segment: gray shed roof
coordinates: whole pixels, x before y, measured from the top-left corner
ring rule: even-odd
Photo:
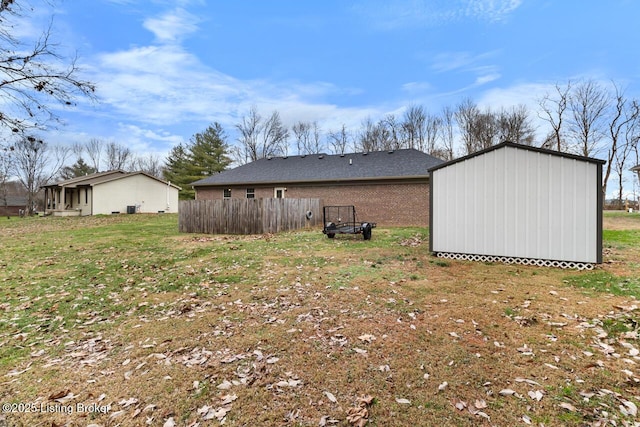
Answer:
[[[604,160],[561,152],[553,150],[535,147],[506,141],[488,148],[447,162],[443,162],[430,168],[430,172],[457,163],[479,156],[492,151],[498,150],[504,147],[509,147],[547,154],[560,157],[569,158],[592,163],[597,163],[602,164],[606,163]]]
[[[355,181],[378,179],[393,179],[429,177],[428,169],[442,163],[442,160],[414,149],[402,149],[393,151],[383,151],[363,153],[353,153],[341,155],[313,154],[314,155],[264,158],[194,182],[193,186],[288,183],[301,182],[322,182]]]

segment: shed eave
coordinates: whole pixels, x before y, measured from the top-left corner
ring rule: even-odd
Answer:
[[[601,159],[560,152],[552,150],[509,142],[504,142],[499,144],[456,159],[434,166],[428,169],[429,173],[439,169],[485,154],[492,151],[508,147],[520,149],[537,152],[545,154],[578,160],[602,165],[606,163],[606,161]]]

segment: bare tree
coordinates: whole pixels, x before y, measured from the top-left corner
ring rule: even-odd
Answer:
[[[554,85],[555,95],[546,94],[539,102],[542,111],[539,115],[539,117],[549,123],[552,129],[552,138],[548,137],[544,144],[546,148],[550,148],[555,147],[556,150],[561,152],[566,151],[566,146],[564,138],[564,127],[565,113],[568,106],[569,96],[571,89],[571,81],[568,81],[566,86],[562,87],[558,84]]]
[[[607,155],[607,161],[603,181],[603,193],[606,197],[608,183],[611,173],[615,165],[615,171],[619,174],[620,196],[622,193],[622,175],[626,161],[632,150],[633,139],[638,129],[638,123],[640,116],[640,108],[636,101],[629,103],[622,90],[613,82],[614,93],[608,125],[609,148]]]
[[[292,127],[292,131],[296,140],[297,153],[301,155],[316,154],[322,150],[321,135],[321,131],[317,122],[307,122],[299,121]]]
[[[379,130],[377,126],[369,116],[362,121],[361,125],[361,129],[358,134],[358,145],[357,149],[363,152],[367,152],[376,151],[380,150],[380,141]]]
[[[580,154],[586,156],[590,156],[599,151],[599,143],[603,139],[605,132],[605,126],[604,119],[609,103],[608,93],[597,83],[591,80],[587,80],[579,83],[572,91],[569,98],[569,105],[571,116],[568,128],[576,147],[574,150]]]
[[[442,125],[440,132],[441,132],[442,145],[434,155],[436,155],[444,160],[453,160],[455,156],[454,152],[455,134],[455,113],[453,109],[447,106],[442,109],[441,119]]]
[[[351,137],[344,123],[341,128],[339,131],[329,131],[327,136],[329,145],[331,149],[334,154],[345,154],[347,149],[351,143]]]
[[[360,132],[358,134],[358,145],[357,149],[366,152],[388,150],[393,150],[401,147],[397,140],[398,128],[394,115],[389,115],[375,123],[374,123],[370,116],[362,121]]]
[[[422,139],[423,141],[420,145],[420,150],[426,152],[427,154],[434,155],[439,154],[437,143],[438,139],[441,134],[442,120],[441,118],[435,115],[431,114],[427,114],[426,119],[424,125],[424,130]]]
[[[101,159],[103,148],[106,144],[105,142],[99,139],[95,138],[91,138],[83,147],[83,149],[87,154],[90,164],[97,172],[101,171]]]
[[[241,145],[231,152],[237,161],[242,164],[271,156],[279,155],[287,149],[287,142],[289,135],[288,129],[283,124],[277,111],[275,111],[265,121],[254,106],[250,110],[247,116],[242,117],[242,122],[235,126],[240,134],[238,141]]]
[[[14,172],[27,192],[27,204],[26,209],[29,215],[34,212],[36,201],[36,195],[40,188],[50,182],[53,177],[57,175],[64,164],[70,151],[68,147],[55,146],[52,150],[47,143],[41,140],[31,136],[27,136],[20,139],[14,146]]]
[[[382,132],[386,137],[384,141],[381,142],[383,143],[382,150],[396,150],[402,148],[403,144],[400,138],[402,124],[398,122],[394,114],[388,114],[378,123],[378,127],[381,128]]]
[[[311,124],[308,122],[299,121],[292,126],[292,131],[296,140],[297,150],[298,154],[312,154],[308,152],[308,147],[310,146],[311,134]]]
[[[132,154],[129,148],[123,145],[113,142],[109,142],[106,147],[106,162],[107,170],[122,170],[126,171],[130,169],[132,160]]]
[[[95,100],[95,88],[93,84],[78,77],[80,72],[76,57],[69,59],[65,58],[56,50],[58,46],[51,40],[52,24],[47,27],[35,41],[20,40],[14,36],[18,20],[25,17],[25,12],[34,12],[34,8],[21,5],[26,1],[18,0],[1,0],[0,5],[0,98],[3,104],[3,110],[0,116],[0,127],[4,127],[15,133],[23,134],[27,131],[43,127],[46,122],[59,119],[53,112],[52,100],[63,106],[72,106],[78,97],[87,97]]]
[[[322,138],[322,134],[321,129],[315,120],[312,124],[311,146],[309,154],[315,154],[320,153],[323,149]]]
[[[476,130],[474,127],[480,112],[478,106],[470,99],[465,99],[457,106],[454,115],[458,128],[460,132],[461,138],[463,144],[464,154],[470,154],[478,150],[478,143],[476,137]]]
[[[424,136],[427,117],[423,107],[418,105],[412,105],[404,111],[403,120],[401,126],[404,141],[407,148],[413,148],[424,151]]]
[[[7,214],[7,218],[10,218],[8,210],[9,183],[9,179],[12,174],[12,167],[14,163],[13,156],[13,151],[9,148],[0,148],[1,151],[0,156],[0,206],[4,207]]]
[[[289,132],[287,128],[282,122],[279,113],[274,110],[267,120],[266,120],[262,129],[262,157],[266,157],[270,155],[276,155],[280,153],[287,153],[288,145]]]
[[[526,145],[533,145],[535,134],[535,130],[532,126],[527,108],[523,104],[509,109],[502,108],[498,114],[499,142],[508,141]]]
[[[455,112],[455,117],[460,131],[464,146],[465,154],[470,154],[490,147],[496,144],[499,134],[499,127],[496,115],[488,108],[483,113],[473,101],[468,99],[459,104]]]
[[[148,174],[156,177],[161,178],[163,174],[163,162],[157,155],[153,154],[149,154],[145,156],[138,157],[133,161],[135,170],[144,172]]]

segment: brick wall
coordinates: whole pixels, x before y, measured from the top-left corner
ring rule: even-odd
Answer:
[[[315,184],[305,185],[295,184],[286,186],[285,198],[321,198],[324,205],[355,205],[358,220],[375,222],[380,226],[429,226],[429,186],[426,180],[408,180],[400,182],[392,182],[384,181],[361,184],[331,184],[321,185]],[[232,198],[246,198],[246,187],[239,187],[228,186],[224,187],[197,187],[197,199],[223,199],[223,188],[232,188]],[[261,198],[274,197],[274,186],[255,187],[255,198]]]

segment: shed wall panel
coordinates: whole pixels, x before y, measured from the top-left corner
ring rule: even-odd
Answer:
[[[584,262],[597,262],[598,216],[598,164],[565,157],[508,146],[432,171],[433,188],[432,251]]]

